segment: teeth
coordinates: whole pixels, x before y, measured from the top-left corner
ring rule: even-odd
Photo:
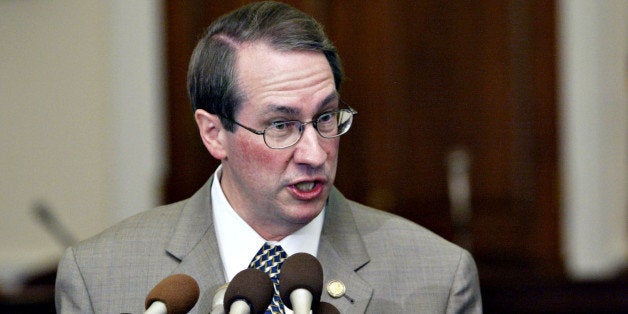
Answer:
[[[296,184],[296,188],[303,191],[310,191],[314,188],[315,184],[314,182],[304,182]]]

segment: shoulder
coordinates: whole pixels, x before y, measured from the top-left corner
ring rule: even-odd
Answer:
[[[144,253],[150,255],[163,253],[165,244],[170,236],[184,205],[184,201],[168,205],[157,207],[130,217],[108,228],[100,233],[77,244],[73,249],[77,263],[85,265],[97,265],[107,261],[111,263],[117,263],[122,256],[127,259],[132,256]]]
[[[367,249],[369,254],[386,253],[398,254],[411,258],[413,254],[421,254],[421,256],[439,255],[443,258],[459,259],[466,251],[424,227],[414,222],[400,216],[364,205],[345,198],[337,189],[333,189],[328,202],[329,212],[328,210],[329,219],[325,218],[329,224],[329,232],[335,232],[345,236],[349,233],[354,232],[358,234],[361,241]]]
[[[81,308],[80,312],[88,312],[119,313],[143,304],[146,293],[162,278],[176,266],[177,262],[168,256],[164,248],[183,207],[181,202],[146,211],[124,220],[98,234],[67,249],[59,264],[56,283],[56,296],[58,309],[63,309],[67,306]],[[119,302],[110,302],[114,298]]]
[[[433,232],[414,222],[394,214],[366,206],[353,201],[347,200],[359,231],[366,244],[371,243],[386,243],[388,247],[392,248],[399,247],[405,249],[413,248],[416,250],[421,249],[422,252],[431,252],[442,255],[460,256],[464,250]]]
[[[361,276],[374,287],[376,295],[383,299],[399,297],[387,294],[393,282],[396,290],[409,293],[407,301],[400,302],[401,312],[433,312],[459,308],[470,310],[470,312],[481,312],[481,304],[477,269],[472,256],[468,251],[450,242],[429,230],[409,220],[393,214],[362,205],[352,201],[346,201],[352,213],[359,233],[370,258],[369,262],[360,271]],[[375,302],[370,306],[376,312],[385,311],[388,306]]]

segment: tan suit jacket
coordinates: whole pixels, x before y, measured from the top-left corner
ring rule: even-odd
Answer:
[[[473,259],[467,252],[408,220],[349,201],[333,188],[330,195],[317,256],[323,267],[325,284],[332,280],[340,280],[346,287],[345,297],[333,298],[324,290],[321,300],[333,304],[342,313],[481,313],[481,301],[477,271]],[[191,313],[210,310],[213,293],[225,281],[211,214],[210,179],[197,193],[187,200],[154,209],[130,218],[66,251],[58,267],[55,298],[58,313],[143,313],[145,297],[154,286],[170,274],[185,273],[196,279],[201,289],[201,298]]]

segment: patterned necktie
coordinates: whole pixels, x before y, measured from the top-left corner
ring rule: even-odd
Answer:
[[[268,274],[273,282],[274,290],[274,295],[271,303],[265,313],[267,314],[272,313],[285,313],[284,306],[279,295],[278,287],[280,274],[280,268],[282,264],[287,257],[287,255],[280,245],[273,245],[266,242],[260,249],[249,265],[250,268],[256,268],[261,270]]]

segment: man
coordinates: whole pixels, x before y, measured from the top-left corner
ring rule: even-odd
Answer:
[[[343,313],[481,313],[481,302],[476,268],[470,254],[408,220],[346,200],[334,187],[340,136],[348,131],[356,111],[342,103],[338,92],[342,79],[339,56],[319,25],[310,17],[284,4],[266,2],[248,5],[221,18],[210,26],[193,53],[188,76],[188,86],[201,139],[211,155],[221,161],[221,165],[207,183],[190,199],[155,209],[131,218],[67,251],[59,266],[56,290],[57,312],[142,313],[144,298],[155,285],[170,274],[183,273],[192,276],[199,284],[203,296],[192,312],[205,308],[215,290],[245,268],[254,267],[252,260],[265,244],[287,256],[303,251],[316,256],[323,267],[325,289],[321,298]],[[271,306],[286,308],[281,302]]]

